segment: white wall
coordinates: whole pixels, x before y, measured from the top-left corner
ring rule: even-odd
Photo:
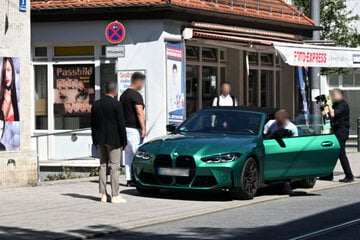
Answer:
[[[166,134],[165,126],[167,121],[166,106],[166,80],[165,48],[164,35],[168,36],[167,32],[173,34],[179,34],[181,29],[180,24],[173,22],[169,22],[165,23],[159,20],[135,20],[131,21],[121,21],[126,30],[126,36],[121,45],[125,46],[125,58],[120,58],[117,63],[116,70],[145,70],[147,75],[146,82],[146,114],[148,133],[147,140],[160,135]],[[101,45],[111,45],[106,41],[105,34],[105,28],[110,21],[95,21],[91,22],[76,22],[32,23],[32,46],[47,46],[51,49],[53,46],[66,45],[80,45],[89,44],[97,46],[97,51],[94,62],[97,67],[100,63],[100,49]],[[49,153],[48,157],[54,159],[62,159],[88,155],[88,146],[91,142],[90,136],[81,136],[76,143],[71,143],[69,136],[56,136],[50,138],[49,146],[53,149]],[[49,109],[51,108],[53,96],[52,93],[52,74],[49,74]],[[100,87],[100,74],[96,72],[96,87]],[[42,159],[46,158],[46,152],[42,149]],[[76,62],[81,63],[81,60],[73,59],[72,63]],[[53,117],[51,109],[49,111],[49,117]],[[46,148],[47,144],[44,144],[42,148]]]

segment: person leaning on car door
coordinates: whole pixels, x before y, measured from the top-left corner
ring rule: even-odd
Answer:
[[[340,151],[339,158],[343,169],[345,174],[345,178],[340,180],[340,182],[350,182],[354,181],[354,177],[351,169],[349,161],[346,154],[346,148],[345,150],[346,142],[349,138],[350,118],[350,111],[347,102],[344,100],[343,91],[337,88],[332,90],[331,94],[332,102],[333,102],[332,106],[329,100],[328,103],[330,116],[332,119],[332,131],[337,138],[340,144]],[[331,174],[330,179],[333,178]]]
[[[296,126],[291,122],[289,118],[289,114],[285,109],[281,109],[275,113],[275,119],[273,120],[269,120],[264,127],[264,131],[263,132],[266,138],[272,138],[273,135],[278,131],[282,129],[284,130],[288,130],[289,132],[287,137],[294,137],[298,136],[298,130]]]
[[[236,98],[235,97],[231,95],[231,86],[229,82],[223,82],[221,85],[221,95],[217,97],[216,96],[213,100],[212,106],[214,107],[219,106],[231,106],[235,107],[238,106],[238,102]]]

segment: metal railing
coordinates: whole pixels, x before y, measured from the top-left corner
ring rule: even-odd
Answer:
[[[90,128],[81,128],[83,129],[78,129],[63,131],[56,131],[58,132],[39,134],[31,136],[31,138],[35,138],[36,140],[36,145],[37,163],[37,176],[38,182],[41,182],[40,175],[40,159],[39,140],[40,138],[44,137],[48,138],[50,136],[58,136],[71,135],[71,139],[74,143],[77,139],[77,135],[79,135],[79,133],[91,130]]]

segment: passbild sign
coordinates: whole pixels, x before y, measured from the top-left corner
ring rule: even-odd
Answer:
[[[360,67],[360,48],[345,48],[335,47],[319,46],[307,44],[300,44],[278,43],[273,43],[274,48],[284,61],[286,63],[292,66],[313,67],[350,68],[356,68]]]

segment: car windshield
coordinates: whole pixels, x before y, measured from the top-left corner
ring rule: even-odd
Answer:
[[[196,113],[181,125],[179,127],[177,131],[180,132],[214,133],[234,134],[247,135],[256,135],[259,133],[261,122],[261,114],[257,113],[248,112],[232,110],[210,110],[208,111],[201,111]]]

